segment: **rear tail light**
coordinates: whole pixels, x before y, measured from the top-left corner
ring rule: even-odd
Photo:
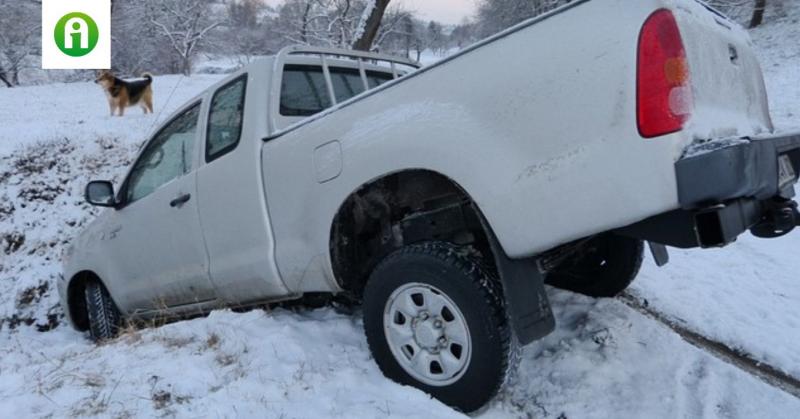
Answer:
[[[662,9],[652,14],[644,24],[639,39],[637,85],[637,115],[639,132],[642,137],[650,138],[680,131],[690,116],[693,108],[693,101],[688,63],[684,46],[677,23],[671,11]]]

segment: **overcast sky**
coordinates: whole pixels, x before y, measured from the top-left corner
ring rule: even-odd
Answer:
[[[464,17],[472,16],[475,13],[477,0],[393,0],[405,6],[405,8],[418,12],[421,18],[425,20],[436,20],[444,23],[453,24],[460,23]]]
[[[472,16],[475,13],[477,0],[392,0],[392,3],[396,3],[409,10],[417,12],[420,18],[424,20],[436,20],[443,23],[452,24],[460,23],[464,17]],[[276,5],[283,3],[283,0],[266,0],[267,4]]]

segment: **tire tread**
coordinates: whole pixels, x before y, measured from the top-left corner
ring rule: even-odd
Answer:
[[[121,320],[121,315],[105,287],[100,283],[96,281],[92,281],[86,284],[85,293],[86,305],[89,322],[91,336],[94,341],[101,341],[111,339],[117,336]]]
[[[519,356],[512,330],[505,309],[505,301],[502,286],[497,277],[476,258],[468,255],[464,248],[445,242],[423,242],[405,246],[392,253],[379,263],[373,272],[378,272],[395,263],[400,259],[408,258],[429,257],[434,258],[454,268],[462,273],[465,278],[469,278],[471,286],[482,295],[483,299],[491,309],[491,323],[499,334],[499,339],[502,350],[502,374],[485,398],[480,404],[483,405],[494,398],[509,380],[519,361]],[[372,343],[368,338],[369,349],[374,353],[375,349]],[[367,284],[367,288],[375,285],[371,279]],[[379,364],[382,371],[386,375],[386,370]]]

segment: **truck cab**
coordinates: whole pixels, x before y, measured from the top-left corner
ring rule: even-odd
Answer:
[[[79,253],[101,251],[104,256],[96,265],[75,267],[68,263],[65,270],[67,277],[92,276],[120,278],[106,285],[121,309],[130,315],[146,318],[167,308],[178,315],[229,305],[243,306],[299,296],[303,290],[284,284],[274,257],[274,242],[263,181],[261,157],[264,139],[279,131],[370,90],[397,79],[419,67],[409,60],[377,54],[312,47],[288,47],[275,56],[258,61],[236,72],[177,110],[146,143],[118,191],[109,201],[114,209],[101,215],[88,229],[93,232],[71,247],[69,261],[84,260],[89,255]],[[74,302],[80,285],[78,280],[65,292]],[[86,327],[84,318],[72,316],[79,327]],[[151,225],[146,229],[135,229],[133,225]],[[70,307],[82,307],[79,300]]]

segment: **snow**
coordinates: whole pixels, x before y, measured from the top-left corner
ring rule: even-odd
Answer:
[[[756,359],[770,364],[796,377],[800,377],[800,318],[800,257],[800,234],[796,231],[780,239],[762,240],[747,234],[736,243],[724,249],[701,251],[670,250],[672,262],[660,270],[648,262],[631,290],[633,294],[648,301],[653,308],[694,331],[724,343]],[[764,70],[773,120],[777,132],[800,132],[800,5],[787,5],[787,17],[770,16],[774,21],[751,32]]]
[[[53,416],[149,417],[167,415],[182,417],[214,416],[310,418],[333,417],[457,418],[464,417],[418,391],[384,379],[372,360],[361,330],[361,318],[326,309],[296,313],[287,311],[215,312],[208,317],[127,333],[113,343],[95,348],[80,334],[64,327],[45,334],[23,329],[3,337],[0,353],[3,361],[0,371],[0,410],[6,417]],[[595,300],[564,292],[551,292],[559,326],[553,334],[522,351],[519,372],[505,393],[478,417],[493,418],[536,417],[607,417],[612,411],[615,417],[757,417],[765,411],[775,418],[790,418],[800,407],[800,401],[774,389],[691,346],[669,331],[614,300]]]
[[[770,99],[771,114],[776,128],[782,132],[800,130],[800,6],[794,2],[785,2],[786,16],[768,16],[769,23],[751,31],[755,47],[759,54]]]
[[[738,137],[732,137],[728,138],[715,139],[708,141],[696,141],[689,145],[684,151],[682,158],[687,158],[694,157],[713,152],[721,149],[749,143],[749,139]]]
[[[221,76],[211,75],[196,75],[191,77],[177,76],[156,77],[153,87],[154,92],[155,116],[143,115],[139,107],[127,109],[125,118],[110,117],[107,100],[101,88],[91,83],[54,84],[13,89],[2,89],[0,96],[0,153],[7,154],[19,146],[68,136],[74,139],[82,139],[100,137],[119,138],[129,143],[144,140],[159,121],[165,119],[178,107],[218,80]]]
[[[202,318],[126,332],[121,338],[99,347],[89,343],[83,334],[63,325],[55,289],[61,255],[70,240],[98,213],[83,202],[83,187],[89,179],[114,179],[118,184],[140,145],[156,125],[180,105],[220,78],[203,74],[191,77],[169,76],[155,77],[156,115],[142,115],[140,109],[129,109],[125,118],[109,117],[106,100],[100,88],[90,83],[59,84],[0,90],[0,417],[177,417],[374,418],[446,418],[463,416],[415,389],[385,380],[369,355],[360,314],[346,315],[329,308],[303,311],[258,310],[242,313],[223,310]],[[556,332],[520,351],[520,369],[497,399],[475,416],[483,418],[555,417],[669,417],[792,418],[800,409],[800,401],[687,343],[668,328],[613,299],[593,299],[549,289],[558,324]],[[672,264],[659,270],[648,260],[630,293],[673,321],[800,378],[800,288],[798,284],[800,232],[779,239],[763,241],[747,235],[726,249],[699,251],[671,250]],[[797,128],[800,98],[800,6],[788,16],[752,33],[764,64],[774,121],[781,132]]]

